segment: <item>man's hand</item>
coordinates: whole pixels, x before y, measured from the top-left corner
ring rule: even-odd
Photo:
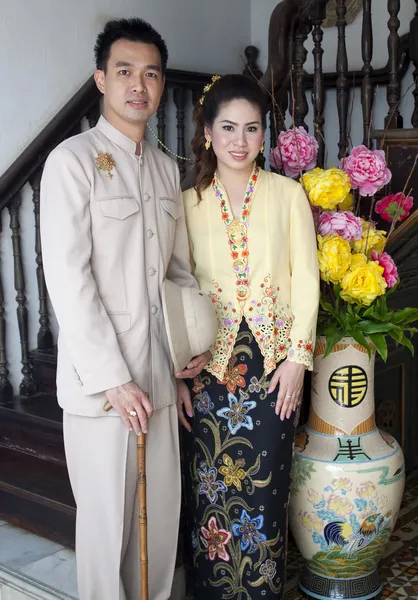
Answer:
[[[297,363],[286,360],[277,368],[271,380],[268,391],[270,395],[276,388],[278,383],[280,383],[275,410],[276,415],[280,415],[282,422],[285,418],[289,419],[294,411],[300,406],[304,380],[305,366]]]
[[[141,390],[133,381],[105,391],[105,397],[119,415],[127,428],[135,431],[136,435],[147,434],[148,426],[148,419],[153,415],[153,407],[146,393]]]
[[[186,412],[188,417],[193,418],[193,411],[190,393],[189,389],[184,381],[178,380],[177,383],[177,404],[178,418],[181,424],[185,427],[187,431],[191,432],[191,426],[184,413],[184,411]]]
[[[183,371],[176,373],[176,378],[181,379],[191,379],[197,376],[209,362],[212,356],[209,350],[192,359],[192,360],[186,367]]]

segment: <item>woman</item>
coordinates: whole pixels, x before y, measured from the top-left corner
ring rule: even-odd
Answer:
[[[227,75],[214,82],[202,99],[195,116],[197,126],[193,147],[196,158],[196,186],[184,193],[185,210],[195,274],[202,290],[211,295],[218,316],[219,329],[212,359],[201,374],[192,380],[179,382],[179,418],[189,432],[184,438],[186,513],[192,559],[191,581],[196,600],[283,598],[287,531],[287,509],[293,446],[305,368],[311,369],[319,295],[319,284],[315,232],[309,204],[300,183],[255,167],[255,161],[263,145],[266,111],[264,94],[256,82],[242,75]]]

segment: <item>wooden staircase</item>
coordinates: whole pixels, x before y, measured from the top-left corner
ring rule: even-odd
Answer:
[[[74,546],[75,504],[67,472],[63,442],[62,413],[55,396],[56,355],[54,351],[38,351],[32,352],[32,357],[38,392],[30,397],[19,397],[14,399],[12,406],[0,406],[0,516],[15,524],[67,546]]]

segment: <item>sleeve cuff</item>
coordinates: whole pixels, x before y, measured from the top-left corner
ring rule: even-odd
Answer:
[[[313,337],[310,335],[307,340],[299,340],[297,343],[293,343],[289,349],[287,356],[287,358],[290,362],[294,362],[305,365],[309,371],[313,371],[313,354],[314,344]]]

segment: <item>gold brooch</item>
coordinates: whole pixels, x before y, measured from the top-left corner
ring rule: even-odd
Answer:
[[[102,170],[106,172],[110,180],[113,176],[112,171],[116,164],[116,163],[111,154],[102,152],[99,152],[95,160],[97,166],[99,170]]]
[[[207,84],[204,88],[203,90],[203,94],[199,101],[202,106],[207,93],[211,88],[214,83],[220,79],[221,79],[221,76],[217,75],[214,75],[212,78],[211,83]]]

